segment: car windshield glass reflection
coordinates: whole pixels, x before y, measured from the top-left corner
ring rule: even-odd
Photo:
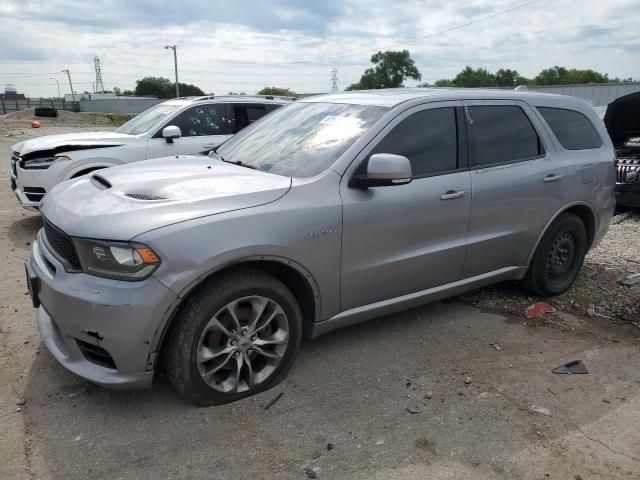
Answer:
[[[239,133],[222,146],[217,152],[227,161],[256,167],[261,170],[284,176],[304,178],[314,176],[328,168],[335,160],[387,111],[385,107],[323,103],[307,103],[301,102],[279,109]]]
[[[143,112],[116,129],[116,132],[125,134],[138,135],[146,132],[155,125],[173,113],[182,106],[180,105],[166,105],[160,104],[149,109]]]

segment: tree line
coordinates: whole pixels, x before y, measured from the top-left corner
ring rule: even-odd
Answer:
[[[418,87],[461,87],[466,88],[489,87],[515,87],[519,85],[555,85],[621,83],[636,81],[631,78],[609,78],[608,74],[589,69],[566,68],[558,65],[544,69],[532,78],[527,78],[514,69],[502,68],[492,72],[485,68],[474,68],[467,66],[452,78],[439,79],[432,84],[427,82],[419,83]],[[422,75],[407,49],[400,51],[380,51],[371,56],[372,67],[366,69],[359,81],[346,87],[347,91],[355,90],[403,87],[406,79],[421,80]],[[146,77],[137,80],[135,89],[122,91],[116,87],[112,90],[118,95],[156,96],[162,99],[175,97],[175,83],[164,77]],[[288,88],[271,86],[256,92],[260,95],[272,95],[293,96],[297,94]],[[192,84],[179,83],[181,96],[194,96],[205,95],[203,90]]]
[[[463,87],[467,88],[486,87],[514,87],[520,85],[555,85],[630,82],[634,79],[609,78],[608,74],[589,69],[580,69],[555,66],[544,69],[533,78],[528,78],[520,74],[517,70],[506,68],[500,68],[494,73],[485,68],[474,68],[467,66],[452,79],[440,79],[431,84],[427,82],[417,85],[421,87]],[[392,51],[378,52],[371,57],[373,67],[366,69],[359,81],[348,86],[345,90],[353,90],[387,88],[395,88],[404,86],[404,81],[410,78],[418,81],[422,79],[422,75],[416,66],[407,49],[402,51]]]

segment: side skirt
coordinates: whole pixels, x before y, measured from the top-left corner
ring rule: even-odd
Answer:
[[[526,272],[527,267],[514,267],[504,268],[447,284],[358,307],[353,308],[340,313],[328,319],[314,324],[312,328],[311,338],[317,337],[333,330],[365,321],[374,318],[398,312],[436,301],[501,281],[522,278]]]

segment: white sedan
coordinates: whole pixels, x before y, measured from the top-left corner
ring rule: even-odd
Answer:
[[[95,170],[137,161],[166,156],[196,154],[214,149],[240,130],[271,111],[286,103],[285,99],[269,97],[208,97],[184,98],[167,101],[150,108],[112,132],[90,132],[45,136],[24,141],[12,146],[11,171],[11,186],[23,207],[37,211],[44,195],[59,182],[83,175]]]

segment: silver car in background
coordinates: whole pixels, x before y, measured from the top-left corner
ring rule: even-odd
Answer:
[[[304,335],[314,337],[336,328],[423,304],[496,282],[515,279],[536,296],[550,296],[566,291],[577,277],[587,250],[603,238],[615,205],[614,151],[604,126],[588,103],[576,98],[523,92],[446,89],[397,89],[313,97],[282,108],[252,124],[209,156],[152,160],[106,170],[59,185],[46,196],[42,207],[43,225],[26,266],[40,332],[50,352],[66,368],[95,383],[113,387],[148,387],[156,370],[163,368],[179,393],[193,403],[205,405],[228,402],[265,390],[280,381],[291,367]]]

